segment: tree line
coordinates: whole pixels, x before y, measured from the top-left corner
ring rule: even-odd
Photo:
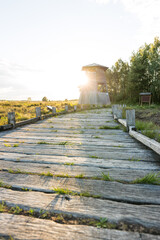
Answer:
[[[139,48],[137,52],[133,52],[131,57],[129,63],[124,61],[120,59],[109,69],[106,72],[107,79],[108,89],[112,102],[125,101],[134,103],[138,102],[139,98],[139,93],[144,92],[152,92],[152,98],[154,103],[160,103],[160,41],[158,37],[156,37],[153,43],[149,44],[145,44],[145,45]]]

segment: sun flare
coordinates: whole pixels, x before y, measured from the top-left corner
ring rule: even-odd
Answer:
[[[88,83],[88,79],[86,74],[83,70],[80,74],[78,81],[79,86],[84,85],[86,85]]]

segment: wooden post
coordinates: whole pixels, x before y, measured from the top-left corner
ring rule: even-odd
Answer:
[[[56,114],[56,107],[52,107],[52,113],[55,114]]]
[[[135,110],[134,109],[132,110],[126,110],[126,122],[127,130],[129,131],[131,127],[134,128],[135,128]]]
[[[117,119],[117,115],[118,107],[120,105],[114,105],[112,106],[112,110],[114,118],[115,119]]]
[[[8,115],[8,124],[12,124],[14,128],[15,124],[15,112],[9,112]]]
[[[76,111],[77,110],[77,106],[75,105],[74,107],[74,111]]]
[[[81,110],[83,110],[83,105],[81,103]]]
[[[116,113],[117,119],[122,119],[122,108],[117,108],[117,112]]]
[[[41,107],[36,107],[36,117],[41,117]]]
[[[112,105],[112,112],[114,116],[115,113],[115,105]]]
[[[65,111],[68,112],[68,105],[65,105]]]

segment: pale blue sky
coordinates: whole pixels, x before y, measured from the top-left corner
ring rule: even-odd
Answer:
[[[153,42],[155,36],[160,36],[160,19],[159,15],[160,9],[160,0],[0,0],[0,99],[26,99],[30,97],[34,100],[41,100],[43,96],[47,96],[50,100],[67,98],[71,99],[79,97],[78,86],[83,78],[81,67],[86,64],[97,63],[110,67],[120,58],[128,61],[133,51],[137,49],[146,42],[148,43]]]

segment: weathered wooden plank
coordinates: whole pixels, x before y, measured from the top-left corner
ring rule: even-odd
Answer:
[[[87,166],[89,167],[84,166],[80,167],[82,166],[59,166],[59,168],[54,165],[52,165],[52,168],[49,164],[48,167],[43,169],[43,172],[48,172],[48,171],[54,174],[68,174],[71,176],[76,176],[80,174],[82,174],[87,177],[102,177],[102,173],[106,174],[107,175],[109,174],[111,178],[115,179],[116,180],[126,181],[127,182],[135,180],[135,179],[144,177],[145,175],[150,173],[153,172],[158,173],[159,171],[135,169],[126,169],[120,168],[122,169],[114,168],[107,169],[103,168],[99,167],[99,168],[92,166]],[[8,163],[8,168],[9,170],[10,166]]]
[[[93,195],[98,195],[105,199],[126,202],[130,203],[143,204],[160,204],[160,186],[155,185],[139,184],[124,184],[116,182],[106,181],[95,180],[71,178],[61,178],[32,175],[22,174],[11,174],[7,172],[0,172],[0,179],[4,182],[10,185],[22,188],[32,189],[36,189],[40,191],[46,192],[46,190],[54,190],[54,188],[59,188],[68,189],[72,191],[79,192],[77,193],[87,192]]]
[[[135,224],[139,224],[147,228],[152,228],[156,230],[160,230],[160,218],[159,205],[144,205],[146,206],[123,203],[107,200],[98,199],[86,197],[71,196],[68,201],[62,194],[62,196],[55,194],[48,194],[36,192],[25,192],[13,191],[9,189],[5,189],[1,188],[0,191],[0,201],[5,201],[8,206],[12,206],[19,205],[22,209],[27,210],[31,208],[36,209],[34,210],[40,211],[40,209],[44,209],[50,212],[63,213],[71,214],[76,217],[92,217],[96,219],[103,218],[107,218],[109,222],[115,222],[113,223],[123,222]]]
[[[155,240],[159,240],[160,236],[158,236],[147,234],[142,234],[130,232],[114,230],[106,229],[100,229],[93,227],[77,225],[70,225],[60,224],[53,221],[45,220],[23,216],[8,214],[0,213],[0,223],[1,227],[0,232],[0,236],[7,236],[5,235],[11,236],[15,239],[26,239],[31,240],[35,239],[44,240],[69,240],[73,239],[80,240],[84,239],[85,240],[92,240],[96,239],[107,240],[145,240],[150,239]]]
[[[123,137],[117,137],[117,135],[112,135],[112,138],[111,135],[99,135],[99,132],[95,132],[93,133],[95,134],[82,134],[80,135],[78,131],[73,132],[75,133],[71,133],[73,134],[67,132],[64,134],[59,134],[59,131],[58,133],[52,132],[42,135],[40,133],[39,135],[33,134],[29,134],[26,136],[22,133],[16,135],[16,134],[9,136],[11,135],[5,135],[5,140],[9,140],[12,138],[16,140],[16,139],[20,141],[25,141],[26,139],[31,140],[38,140],[36,141],[42,140],[49,141],[53,139],[53,138],[62,139],[60,138],[81,139],[87,140],[89,141],[94,138],[97,134],[98,133],[98,136],[105,141],[118,142],[119,144],[122,143],[139,143],[135,140],[130,138]]]
[[[79,136],[84,137],[86,136],[91,138],[92,136],[97,135],[101,137],[101,135],[104,139],[108,139],[112,140],[113,139],[118,140],[123,137],[123,140],[129,140],[129,142],[135,142],[135,140],[133,141],[129,135],[127,135],[121,131],[115,130],[108,130],[94,129],[76,128],[70,129],[72,128],[67,129],[57,128],[44,128],[44,126],[42,130],[27,129],[29,130],[23,131],[22,130],[20,131],[12,132],[2,136],[9,137],[19,137],[20,139],[23,138],[34,137],[35,135],[38,137],[46,137],[44,136],[50,137],[55,136],[59,137],[60,136],[64,137],[70,135],[68,134],[73,134],[73,137],[76,137],[76,134],[80,134],[82,135]],[[84,130],[83,134],[80,132]],[[58,132],[53,132],[56,130]]]
[[[48,136],[48,142],[51,143],[57,143],[57,139],[60,142],[66,141],[71,142],[74,144],[78,144],[83,143],[83,145],[87,146],[92,144],[92,146],[99,146],[110,147],[129,148],[134,148],[148,149],[144,146],[136,142],[125,142],[121,141],[120,144],[118,141],[118,143],[112,140],[107,140],[102,138],[104,137],[100,137],[95,134],[95,136],[89,137],[83,137],[79,134],[76,134],[76,137],[72,136],[72,139],[69,135],[65,137],[64,137],[60,135],[59,136],[55,138],[51,137],[49,138]],[[0,138],[0,145],[4,146],[4,144],[21,144],[22,146],[24,145],[33,144],[37,144],[38,140],[34,138],[26,138],[22,140],[21,140],[18,138],[7,138],[4,137]],[[45,140],[47,142],[45,138],[42,140]]]
[[[42,150],[49,153],[49,152],[65,150],[83,151],[92,152],[100,152],[104,154],[107,152],[108,153],[113,153],[111,152],[117,153],[121,153],[132,154],[134,153],[135,155],[137,154],[150,155],[150,156],[153,155],[151,151],[147,149],[133,148],[127,148],[116,146],[105,146],[101,145],[97,146],[93,144],[91,145],[87,144],[89,145],[84,144],[83,141],[78,143],[71,141],[65,142],[67,141],[60,142],[58,139],[58,141],[52,144],[27,144],[19,143],[17,147],[18,147],[18,150],[22,152],[22,151],[26,150],[30,152],[33,152],[33,149],[36,149],[42,151]],[[1,145],[0,146],[0,151],[7,151],[11,152],[11,151],[15,152],[15,149],[14,144],[8,145],[10,144],[3,144]]]
[[[39,146],[34,147],[36,148],[26,147],[11,147],[1,148],[1,152],[19,153],[23,154],[24,153],[30,155],[38,154],[40,155],[63,156],[65,155],[77,157],[79,156],[83,157],[96,156],[99,158],[108,159],[120,159],[127,160],[131,159],[144,160],[155,160],[155,161],[159,160],[159,156],[155,155],[151,152],[150,151],[136,152],[136,154],[133,150],[133,152],[119,151],[119,148],[116,152],[115,149],[109,151],[105,150],[99,151],[100,150],[94,148],[89,150],[85,149],[81,149],[73,148],[75,147],[69,145],[67,146],[59,145],[51,147],[46,147],[41,145]]]
[[[58,168],[59,170],[66,164],[71,164],[73,168],[75,166],[74,171],[76,171],[77,166],[84,167],[82,166],[91,167],[95,167],[103,169],[108,169],[112,168],[123,169],[132,169],[145,170],[154,171],[152,170],[159,171],[160,169],[160,162],[152,162],[135,159],[125,160],[111,160],[113,159],[108,160],[95,158],[90,157],[90,158],[81,157],[55,156],[35,155],[31,155],[7,153],[1,153],[1,158],[0,156],[1,164],[1,168],[7,168],[7,166],[11,166],[10,167],[14,166],[20,168],[18,167],[28,166],[29,168],[30,164],[31,164],[33,168],[37,167],[43,167],[43,164],[49,164],[51,168],[54,167],[54,168]],[[67,165],[65,169],[65,170],[70,169]],[[57,165],[59,166],[52,166],[52,164]],[[42,164],[41,166],[39,165]],[[64,170],[63,168],[62,171]]]

